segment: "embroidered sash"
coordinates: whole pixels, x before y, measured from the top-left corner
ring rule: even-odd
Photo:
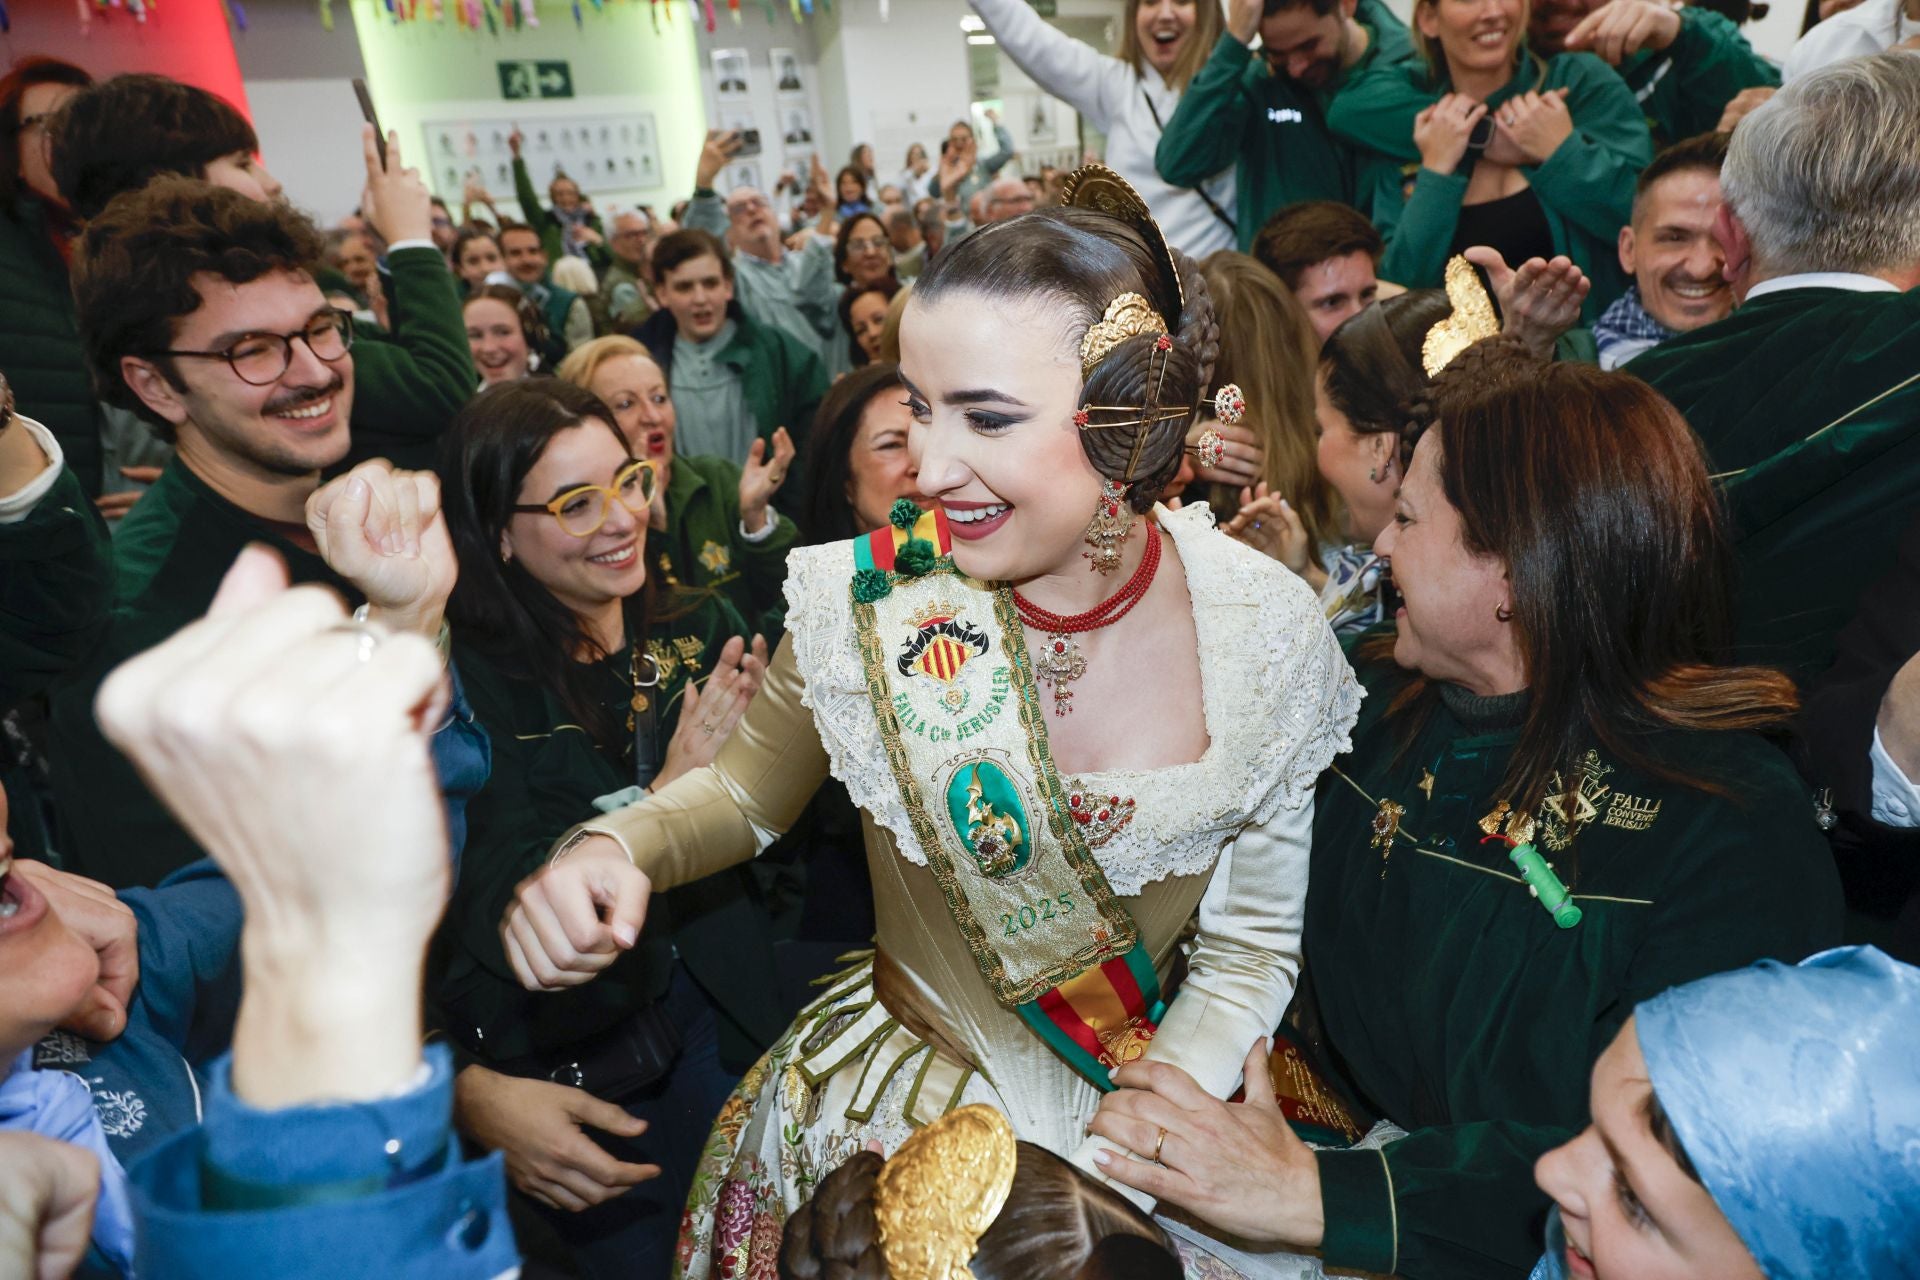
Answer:
[[[1067,794],[1048,750],[1045,716],[1010,589],[990,590],[953,567],[945,516],[936,511],[919,515],[909,530],[891,525],[856,541],[853,611],[870,698],[910,823],[976,964],[994,994],[1097,1089],[1112,1090],[1108,1069],[1140,1057],[1165,1009],[1157,976],[1134,919],[1112,891],[1067,807]]]

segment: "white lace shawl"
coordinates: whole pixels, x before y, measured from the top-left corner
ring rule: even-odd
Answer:
[[[1309,587],[1285,567],[1217,531],[1205,504],[1156,512],[1179,551],[1193,605],[1209,747],[1198,762],[1150,771],[1108,771],[1063,779],[1070,788],[1135,799],[1135,818],[1094,852],[1115,893],[1130,897],[1160,878],[1205,872],[1240,830],[1307,803],[1319,775],[1336,754],[1346,751],[1362,693]],[[845,784],[853,800],[891,833],[902,856],[919,866],[927,864],[891,774],[860,661],[849,587],[854,563],[851,542],[793,550],[789,559],[787,626],[805,688],[803,701],[812,711],[835,776]]]

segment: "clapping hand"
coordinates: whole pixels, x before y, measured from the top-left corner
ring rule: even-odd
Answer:
[[[1239,510],[1222,531],[1277,561],[1316,588],[1324,582],[1324,573],[1317,573],[1309,538],[1303,522],[1284,497],[1270,493],[1264,483],[1242,490]]]
[[[764,439],[756,438],[753,442],[741,474],[738,494],[742,523],[749,533],[758,534],[771,516],[768,509],[772,496],[783,484],[796,451],[789,433],[783,425],[773,433],[771,457]]]
[[[1497,250],[1487,246],[1471,246],[1462,255],[1486,271],[1503,318],[1503,331],[1521,338],[1538,358],[1550,359],[1556,341],[1579,322],[1582,304],[1592,285],[1585,273],[1565,255],[1548,260],[1534,257],[1515,270],[1509,268]]]
[[[727,640],[702,688],[689,681],[683,693],[676,728],[668,747],[663,765],[653,784],[657,788],[690,771],[710,765],[741,719],[765,679],[769,650],[765,638],[756,634],[750,648],[742,636]]]
[[[941,157],[938,173],[938,184],[941,195],[949,199],[954,198],[959,187],[971,173],[974,167],[976,145],[970,139],[959,145],[949,145]]]
[[[395,471],[384,458],[365,462],[319,489],[307,502],[306,521],[326,564],[366,596],[372,617],[390,626],[436,639],[458,570],[440,503],[439,481],[432,472]]]

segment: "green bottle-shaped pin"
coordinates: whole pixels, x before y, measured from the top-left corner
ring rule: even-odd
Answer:
[[[1572,900],[1567,888],[1531,843],[1520,843],[1510,849],[1510,857],[1531,892],[1549,912],[1560,929],[1571,929],[1582,919],[1582,911]]]

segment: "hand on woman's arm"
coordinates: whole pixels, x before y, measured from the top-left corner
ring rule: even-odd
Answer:
[[[1311,1149],[1294,1133],[1281,1112],[1268,1076],[1269,1039],[1255,1040],[1244,1062],[1245,1102],[1224,1102],[1205,1091],[1185,1072],[1171,1064],[1140,1060],[1119,1068],[1113,1077],[1118,1089],[1103,1098],[1090,1130],[1139,1155],[1132,1157],[1102,1150],[1094,1158],[1100,1170],[1113,1180],[1183,1208],[1209,1224],[1247,1240],[1310,1248],[1320,1245],[1324,1228],[1318,1165]]]

